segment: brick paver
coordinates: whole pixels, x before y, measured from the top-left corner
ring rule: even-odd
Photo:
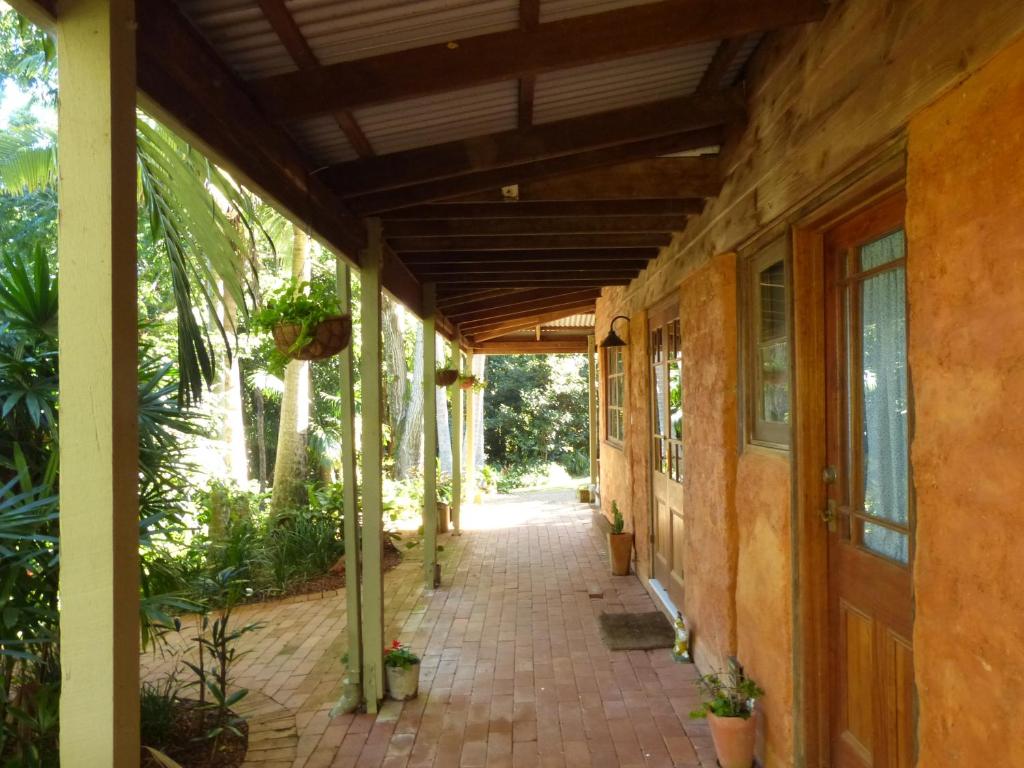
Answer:
[[[346,622],[344,591],[238,609],[238,621],[265,621],[266,627],[240,644],[249,653],[236,663],[236,683],[253,691],[242,707],[250,722],[250,749],[245,766],[303,768],[363,766],[377,768],[547,767],[570,768],[715,766],[707,725],[687,718],[696,703],[693,666],[673,663],[669,651],[609,652],[600,641],[596,618],[600,611],[652,611],[653,603],[636,578],[610,576],[603,544],[590,526],[590,507],[574,503],[565,491],[506,496],[464,511],[464,535],[441,535],[442,588],[424,592],[417,550],[385,577],[387,636],[407,643],[423,658],[419,698],[404,704],[387,701],[377,715],[357,714],[330,719],[328,712],[340,693]],[[144,675],[155,676],[173,663],[167,658],[144,657]]]

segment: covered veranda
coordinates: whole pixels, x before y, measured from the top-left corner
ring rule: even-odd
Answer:
[[[583,529],[538,523],[466,536],[444,551],[440,589],[431,593],[438,552],[436,535],[434,397],[425,397],[425,536],[422,562],[386,580],[382,577],[381,400],[381,291],[392,295],[453,344],[452,357],[469,366],[472,354],[590,351],[593,369],[593,331],[551,327],[565,317],[593,314],[602,287],[628,285],[723,185],[720,149],[744,122],[743,65],[765,32],[818,19],[824,8],[816,1],[535,2],[387,4],[359,13],[345,3],[223,2],[216,0],[20,0],[12,5],[57,35],[60,69],[60,280],[65,289],[60,307],[62,636],[61,757],[63,765],[130,766],[139,760],[138,705],[139,671],[135,397],[136,305],[134,120],[139,103],[267,198],[337,255],[340,296],[350,302],[349,272],[358,269],[361,285],[362,349],[361,531],[348,514],[346,536],[364,545],[347,553],[347,573],[361,575],[361,587],[339,600],[279,607],[280,616],[310,610],[309,644],[279,635],[280,669],[264,659],[277,689],[290,703],[315,667],[336,690],[318,686],[313,708],[296,712],[296,765],[328,764],[318,749],[329,744],[361,760],[430,764],[422,749],[458,750],[465,765],[515,760],[517,712],[534,711],[536,752],[518,764],[639,764],[695,764],[709,753],[698,727],[684,725],[689,692],[683,670],[643,654],[614,659],[600,648],[590,619],[594,584],[618,604],[650,600],[636,581],[627,589],[608,585],[599,551]],[[430,666],[430,694],[397,715],[382,704],[385,626],[415,630]],[[337,655],[348,650],[352,692],[370,714],[328,722],[324,705],[342,693]],[[351,377],[339,384],[350,418],[344,449],[346,509],[355,508],[356,474]],[[424,371],[438,367],[436,346],[425,344]],[[322,669],[313,647],[329,649]],[[465,715],[465,731],[448,733]]]

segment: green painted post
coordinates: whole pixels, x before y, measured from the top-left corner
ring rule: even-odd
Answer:
[[[382,235],[380,219],[368,219],[367,224],[368,244],[361,260],[361,322],[362,344],[361,357],[362,411],[362,514],[363,518],[362,587],[363,692],[368,712],[375,713],[384,694],[383,648],[384,644],[383,593],[382,430],[382,393],[381,296]]]
[[[457,385],[450,388],[451,406],[452,452],[452,519],[453,535],[461,535],[462,466],[462,389]],[[450,367],[461,371],[461,352],[457,343],[453,341],[451,347]]]
[[[363,699],[361,686],[362,666],[362,632],[361,587],[357,479],[356,470],[357,452],[355,440],[354,415],[353,346],[351,342],[340,355],[340,376],[341,454],[344,514],[343,531],[345,545],[347,647],[347,673],[342,699],[335,708],[338,714],[353,711]],[[343,312],[351,314],[351,269],[340,259],[336,259],[336,277],[338,298]]]
[[[598,481],[597,440],[598,434],[597,401],[595,366],[595,337],[591,334],[588,338],[588,403],[589,447],[590,483],[592,492]]]
[[[424,489],[422,514],[423,530],[423,560],[425,589],[434,589],[437,558],[438,516],[436,483],[437,475],[437,416],[435,382],[437,338],[436,329],[436,295],[434,283],[423,285],[423,428],[424,432],[423,447],[423,467]]]
[[[123,768],[138,765],[140,750],[139,719],[139,624],[137,386],[136,116],[134,4],[131,0],[67,0],[61,3],[57,29],[59,67],[58,137],[60,142],[58,242],[59,271],[60,451],[61,638],[60,765]]]

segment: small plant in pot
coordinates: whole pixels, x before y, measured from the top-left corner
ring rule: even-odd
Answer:
[[[701,676],[696,683],[704,698],[701,707],[690,713],[691,718],[708,718],[720,768],[751,768],[754,756],[756,722],[755,713],[755,701],[764,695],[764,691],[738,668],[725,672],[717,672]]]
[[[612,500],[612,528],[609,534],[609,550],[612,574],[622,576],[629,574],[633,540],[633,533],[624,531],[624,519],[617,506],[617,502]]]
[[[486,381],[479,379],[475,376],[471,375],[464,375],[459,377],[458,382],[459,387],[464,390],[483,391],[486,387]]]
[[[325,283],[309,283],[293,279],[269,295],[265,304],[252,318],[253,329],[259,332],[269,332],[276,343],[270,362],[272,372],[281,373],[290,360],[322,360],[337,354],[347,347],[351,339],[352,325],[351,316],[342,313],[338,298],[333,288]]]
[[[414,654],[398,640],[394,640],[391,646],[384,650],[384,659],[386,679],[389,697],[398,701],[404,701],[416,697],[418,692],[418,683],[420,667],[420,658]]]
[[[448,387],[455,383],[459,377],[459,373],[457,369],[452,368],[436,369],[435,379],[437,387]]]

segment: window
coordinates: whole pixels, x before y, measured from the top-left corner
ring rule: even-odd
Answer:
[[[661,320],[656,314],[652,316],[651,343],[652,385],[653,407],[654,469],[680,483],[683,476],[683,438],[684,416],[683,404],[681,331],[678,309],[674,307],[671,317]]]
[[[622,444],[624,437],[625,374],[623,347],[610,347],[605,350],[606,354],[605,362],[606,380],[606,439],[613,443]]]
[[[788,317],[788,272],[786,260],[789,239],[784,236],[768,246],[751,261],[747,310],[748,323],[747,382],[747,413],[748,437],[752,443],[784,448],[789,447],[790,419],[790,379]]]

